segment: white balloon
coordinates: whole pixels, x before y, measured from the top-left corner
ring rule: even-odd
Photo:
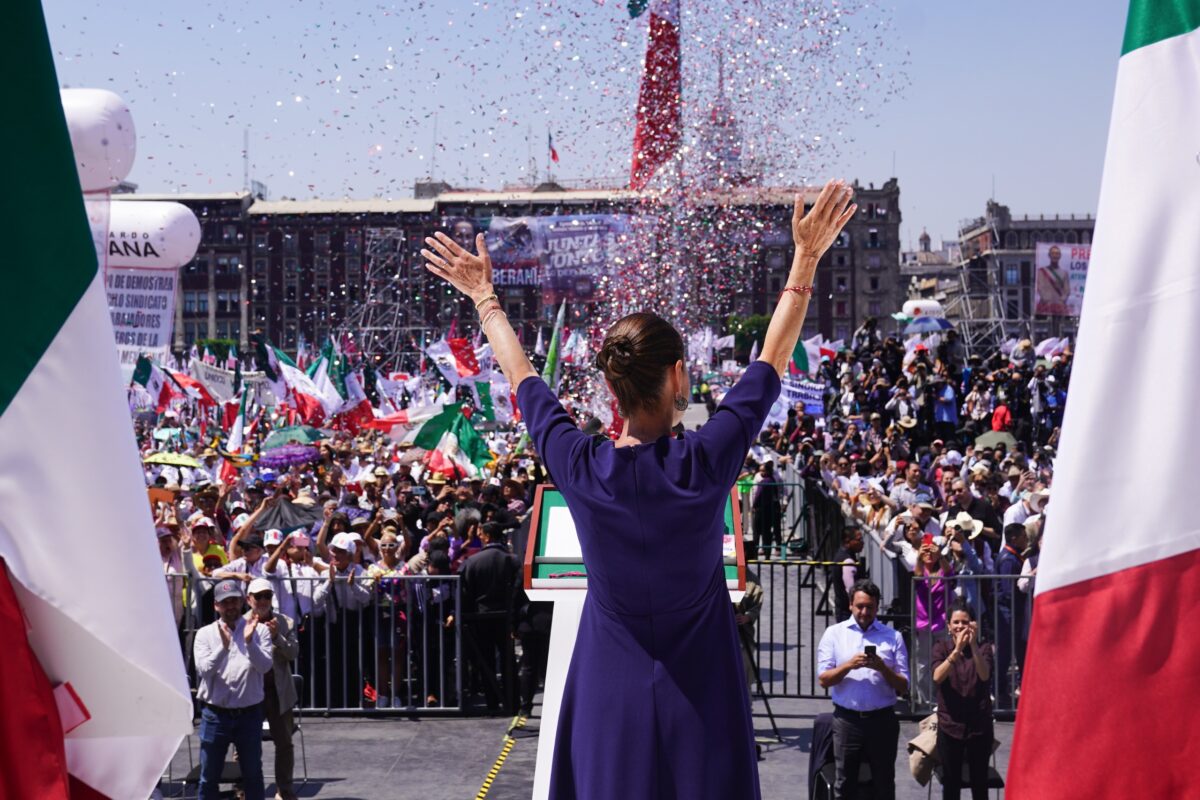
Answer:
[[[178,268],[190,262],[197,252],[200,241],[200,225],[194,213],[184,205],[174,202],[121,200],[111,202],[106,253],[109,267]]]
[[[902,309],[902,313],[910,317],[914,317],[925,316],[939,318],[945,316],[944,309],[938,301],[934,300],[920,299],[922,300],[909,300],[904,303]]]
[[[122,98],[110,91],[98,89],[63,89],[60,93],[83,192],[103,191],[114,188],[130,174],[136,154],[136,134],[131,113]]]

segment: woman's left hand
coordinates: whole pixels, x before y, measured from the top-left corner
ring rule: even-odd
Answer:
[[[426,237],[425,241],[436,253],[424,248],[420,251],[426,262],[426,267],[435,274],[446,279],[456,288],[468,296],[476,303],[493,293],[492,266],[482,232],[476,236],[477,255],[471,254],[443,232],[439,231],[432,237]]]

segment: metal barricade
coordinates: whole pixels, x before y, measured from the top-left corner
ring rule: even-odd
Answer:
[[[460,578],[456,575],[439,576],[417,575],[373,578],[364,574],[351,583],[330,587],[328,577],[272,577],[275,609],[296,621],[300,651],[291,670],[302,677],[301,710],[334,714],[371,712],[404,714],[462,712],[466,666]],[[179,628],[191,688],[198,684],[191,650],[196,629],[216,619],[210,590],[219,579],[200,578],[200,596],[192,597],[192,582],[186,574],[167,574],[168,592],[180,591],[183,610]],[[512,645],[507,641],[502,672],[507,676],[515,673],[506,663],[512,658]]]
[[[993,663],[989,680],[995,713],[1004,717],[1015,713],[1019,695],[1029,628],[1032,618],[1034,578],[1030,576],[1006,575],[954,575],[944,578],[937,576],[913,576],[910,610],[914,622],[909,640],[910,676],[910,710],[915,714],[929,711],[936,702],[937,688],[933,682],[933,650],[938,641],[950,642],[945,615],[956,598],[962,598],[973,610],[980,629],[980,644],[990,644]]]

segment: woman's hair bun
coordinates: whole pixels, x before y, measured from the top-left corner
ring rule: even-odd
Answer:
[[[617,337],[609,337],[602,346],[598,359],[598,364],[610,380],[621,379],[628,374],[634,358],[632,343],[627,336],[619,336]]]

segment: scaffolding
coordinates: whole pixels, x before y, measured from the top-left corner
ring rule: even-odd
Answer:
[[[990,247],[974,254],[964,254],[957,266],[956,274],[947,292],[944,307],[946,317],[954,322],[968,354],[984,355],[998,348],[1006,339],[1028,335],[1030,321],[1008,313],[1003,292],[1004,280],[1001,256],[1004,252]],[[966,222],[960,230],[960,241],[965,241],[985,229],[993,243],[1000,241],[994,219],[990,216]]]
[[[382,370],[400,370],[412,368],[419,353],[433,333],[433,329],[426,325],[423,304],[429,280],[425,270],[408,255],[409,250],[405,229],[397,227],[374,227],[365,229],[365,262],[363,268],[361,296],[358,303],[352,303],[336,333],[340,345],[346,350],[360,353]]]

